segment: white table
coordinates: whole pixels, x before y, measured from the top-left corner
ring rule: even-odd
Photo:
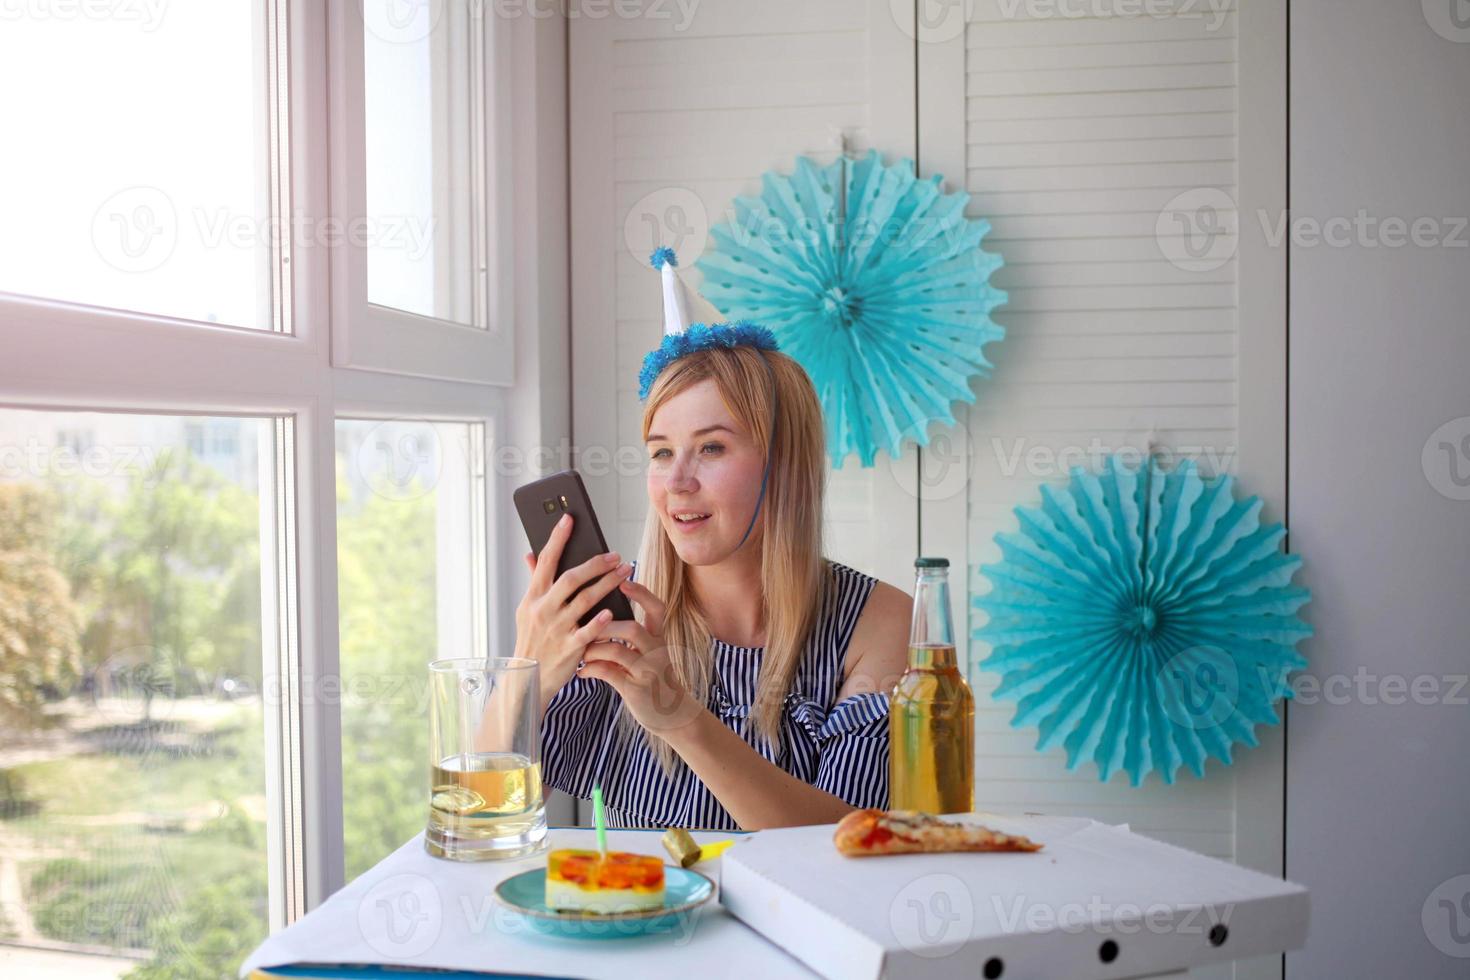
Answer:
[[[420,834],[292,925],[266,940],[244,963],[242,977],[253,969],[297,963],[374,964],[542,976],[604,978],[706,978],[737,976],[765,979],[815,976],[801,964],[739,922],[714,900],[669,934],[599,940],[554,938],[538,934],[494,902],[493,889],[503,878],[545,864],[545,854],[511,861],[457,862],[428,856]],[[668,858],[657,831],[608,830],[609,848]],[[549,846],[595,848],[595,833],[588,829],[552,829]],[[714,860],[696,868],[718,881],[720,861]],[[706,844],[732,835],[695,832],[695,840]]]
[[[759,980],[816,976],[808,967],[730,914],[716,898],[667,934],[598,940],[549,937],[536,932],[493,899],[494,885],[513,874],[545,865],[545,854],[504,862],[459,863],[428,856],[420,834],[285,930],[267,939],[242,965],[241,976],[249,976],[252,970],[296,964],[374,964],[405,968],[475,971],[521,977],[652,978],[755,978]],[[610,848],[667,858],[658,831],[610,830],[608,834]],[[595,848],[595,833],[589,829],[551,829],[550,848]],[[720,885],[723,858],[697,866]],[[735,835],[695,832],[696,841],[708,843]],[[1131,980],[1140,974],[1116,972],[1116,967],[1103,975]],[[1179,864],[1208,860],[1180,852]],[[1155,975],[1156,979],[1185,977],[1182,972]],[[747,842],[751,847],[766,840],[758,837]],[[429,974],[408,974],[416,980]]]

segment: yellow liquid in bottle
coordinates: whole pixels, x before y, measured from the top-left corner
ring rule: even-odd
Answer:
[[[890,808],[937,813],[956,813],[973,811],[974,757],[974,697],[957,666],[955,646],[910,647],[909,665],[890,696]]]

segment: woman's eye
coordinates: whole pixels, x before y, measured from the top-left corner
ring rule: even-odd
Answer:
[[[721,452],[724,448],[722,444],[713,443],[705,444],[701,447],[701,452],[712,455]],[[650,459],[656,460],[664,458],[673,454],[666,448],[660,448],[651,454]]]

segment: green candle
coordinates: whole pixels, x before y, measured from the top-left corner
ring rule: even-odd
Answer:
[[[598,848],[601,855],[605,857],[607,853],[606,828],[602,792],[600,785],[594,784],[592,797],[594,822],[596,831]]]

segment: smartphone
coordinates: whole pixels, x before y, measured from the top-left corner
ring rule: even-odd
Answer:
[[[566,470],[517,488],[512,495],[532,550],[538,557],[544,549],[555,526],[563,514],[570,513],[573,519],[572,533],[564,548],[553,579],[567,570],[609,551],[591,502],[579,473],[574,470]],[[630,602],[620,589],[615,589],[579,618],[579,625],[585,625],[604,609],[611,610],[614,619],[632,621],[635,617]],[[583,589],[599,580],[594,577]]]

